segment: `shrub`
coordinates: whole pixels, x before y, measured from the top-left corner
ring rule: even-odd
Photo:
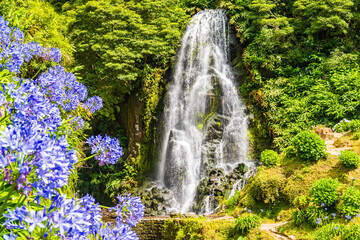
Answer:
[[[341,201],[338,207],[342,214],[346,216],[354,216],[358,214],[360,209],[360,190],[353,186],[350,186],[345,190],[341,196]]]
[[[313,161],[318,161],[325,154],[326,146],[324,140],[323,140],[315,133],[311,131],[303,131],[298,134],[293,138],[292,143],[293,146],[295,150],[295,155],[303,159]]]
[[[300,226],[302,224],[306,223],[307,221],[306,211],[302,209],[301,209],[294,211],[292,214],[292,219],[294,224],[298,226]]]
[[[306,219],[307,223],[308,223],[315,227],[315,226],[319,226],[324,224],[325,223],[329,222],[329,219],[327,215],[327,212],[322,208],[314,206],[311,206],[306,209]]]
[[[305,223],[307,223],[313,226],[319,226],[330,221],[326,211],[322,208],[314,206],[311,206],[305,209],[300,209],[293,212],[291,217],[295,225],[299,226]]]
[[[314,183],[310,190],[311,194],[311,196],[317,205],[321,205],[330,206],[334,204],[338,197],[337,189],[338,185],[338,180],[330,178],[324,179],[326,178],[323,178]]]
[[[341,237],[342,240],[360,240],[360,225],[353,225],[344,229],[343,233]]]
[[[252,229],[259,227],[261,224],[260,217],[257,215],[249,215],[241,217],[240,217],[235,220],[235,229],[236,233],[244,234],[251,230]]]
[[[261,154],[260,161],[264,163],[267,166],[276,166],[278,162],[279,158],[277,153],[275,151],[271,150],[264,150]]]
[[[360,120],[351,120],[351,121],[344,119],[339,123],[334,126],[336,132],[345,132],[350,131],[352,132],[360,130]]]
[[[345,166],[351,168],[356,168],[358,167],[360,163],[360,159],[358,155],[354,152],[353,151],[343,150],[342,152],[341,150],[341,155],[339,157],[340,163]]]
[[[275,169],[267,169],[259,172],[256,176],[251,184],[250,189],[250,193],[252,197],[259,201],[261,200],[265,203],[275,202],[280,196],[285,184],[285,177],[279,170]]]
[[[360,132],[356,132],[355,134],[354,132],[353,139],[354,140],[359,140],[360,138]]]
[[[335,237],[341,236],[343,231],[344,231],[344,225],[340,224],[328,224],[316,230],[314,234],[315,238],[313,239],[318,240],[332,240],[337,238]]]
[[[292,204],[297,207],[300,208],[304,209],[305,208],[309,205],[309,197],[305,195],[302,195],[297,197],[293,200]]]

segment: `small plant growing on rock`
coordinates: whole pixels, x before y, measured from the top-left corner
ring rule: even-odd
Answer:
[[[341,201],[338,207],[343,215],[346,216],[351,216],[351,217],[355,216],[359,214],[360,208],[360,190],[354,186],[350,186],[345,190],[341,196]]]
[[[324,140],[323,140],[315,133],[311,131],[303,131],[298,134],[293,138],[292,143],[293,146],[295,150],[295,155],[305,160],[316,161],[320,160],[319,159],[325,155],[326,146]]]
[[[259,227],[261,224],[260,216],[252,214],[254,215],[249,215],[237,218],[235,221],[235,229],[236,233],[244,234],[255,228]]]
[[[343,150],[342,152],[341,150],[341,154],[339,157],[340,163],[345,166],[351,168],[357,168],[360,164],[360,159],[358,155],[354,152],[353,151]]]
[[[323,178],[314,183],[310,190],[312,199],[317,205],[322,206],[332,206],[338,198],[338,194],[337,190],[338,186],[339,185],[338,180],[330,178]]]
[[[278,156],[277,152],[276,152],[272,150],[267,150],[269,149],[265,150],[261,153],[260,161],[266,165],[267,166],[275,166],[277,165],[279,160],[279,156]]]

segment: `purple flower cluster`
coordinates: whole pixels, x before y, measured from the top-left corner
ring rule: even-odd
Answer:
[[[99,205],[91,196],[87,195],[80,199],[66,199],[66,197],[57,194],[53,199],[50,207],[35,211],[29,209],[25,206],[19,207],[12,211],[8,208],[8,213],[3,215],[7,218],[4,224],[8,229],[26,229],[30,234],[34,231],[36,227],[45,229],[51,226],[51,232],[45,233],[48,235],[52,234],[55,236],[59,236],[63,239],[87,239],[88,235],[97,236],[101,239],[111,240],[120,239],[128,240],[133,239],[138,239],[135,232],[130,229],[143,217],[144,207],[138,198],[133,198],[127,197],[114,208],[121,217],[117,219],[116,227],[113,227],[109,224],[105,224],[101,222],[101,210]],[[124,220],[123,216],[129,217]]]
[[[26,80],[15,78],[13,83],[8,83],[3,85],[3,90],[0,94],[10,102],[2,105],[7,106],[7,111],[12,120],[12,124],[7,126],[4,131],[0,131],[0,149],[1,153],[0,162],[0,167],[4,169],[17,169],[19,173],[17,180],[17,185],[18,189],[22,188],[25,194],[32,190],[30,186],[37,188],[41,188],[43,192],[53,192],[53,189],[60,188],[66,185],[73,166],[78,160],[74,150],[68,150],[68,144],[65,137],[56,137],[54,134],[61,123],[60,112],[56,105],[52,103],[40,92],[39,87]],[[27,181],[28,176],[32,171],[35,175],[37,180],[32,182]]]
[[[8,25],[8,21],[5,21],[1,15],[0,18],[0,50],[1,48],[0,57],[0,69],[8,69],[10,72],[19,73],[21,65],[25,62],[29,62],[34,56],[42,57],[47,60],[51,60],[55,62],[60,62],[61,58],[61,53],[59,49],[54,48],[46,49],[48,48],[43,48],[37,43],[32,42],[23,44],[24,34],[19,30],[15,28],[10,28]]]
[[[65,111],[69,112],[76,109],[79,105],[87,96],[87,90],[85,86],[77,81],[75,76],[72,73],[66,72],[62,66],[57,66],[53,68],[49,68],[47,72],[40,75],[34,82],[40,86],[42,91],[51,101],[60,105]]]
[[[145,208],[141,201],[139,197],[131,197],[131,194],[129,194],[124,196],[118,195],[117,198],[120,202],[114,207],[110,209],[114,211],[117,213],[117,222],[120,223],[126,223],[131,226],[134,227],[143,216]]]
[[[119,215],[117,223],[115,228],[101,222],[101,212],[99,206],[92,197],[88,195],[80,199],[73,198],[69,199],[64,195],[59,195],[59,189],[67,185],[69,177],[78,159],[76,150],[70,147],[66,139],[74,131],[83,127],[84,121],[76,110],[87,97],[87,91],[85,86],[77,81],[74,75],[65,71],[61,66],[57,66],[40,75],[37,79],[31,81],[14,76],[20,72],[21,65],[36,56],[57,62],[61,61],[61,51],[55,48],[46,49],[41,47],[38,43],[31,43],[23,44],[23,33],[17,29],[8,28],[8,23],[0,15],[0,72],[7,68],[11,73],[4,71],[6,77],[0,88],[0,174],[4,183],[1,190],[14,188],[16,196],[20,196],[18,203],[7,205],[7,200],[2,203],[2,208],[8,205],[7,213],[3,214],[6,219],[3,224],[8,230],[17,229],[2,237],[7,240],[17,239],[16,233],[29,234],[29,238],[40,239],[51,239],[51,236],[58,236],[62,239],[88,239],[89,235],[101,239],[137,239],[136,233],[131,230],[143,215],[144,207],[138,198],[119,197],[120,202],[114,209]],[[93,147],[92,152],[101,164],[115,164],[122,154],[122,150],[117,139],[98,136],[89,138],[88,143]],[[102,108],[102,100],[98,97],[91,97],[82,105],[92,113]],[[67,129],[64,124],[69,124],[74,127],[70,131],[58,129]],[[28,203],[21,206],[20,201],[23,197]],[[13,189],[7,192],[10,200]],[[70,118],[63,122],[64,115]],[[38,207],[31,206],[37,203]]]
[[[92,113],[94,113],[96,111],[101,109],[103,105],[102,98],[98,97],[99,96],[95,96],[86,100],[86,101],[83,105],[83,107],[87,109]]]
[[[87,141],[91,148],[91,154],[95,154],[95,159],[99,161],[100,161],[99,165],[102,166],[105,164],[116,164],[121,156],[122,156],[122,149],[120,146],[118,139],[114,138],[111,138],[106,135],[103,138],[101,135],[95,136],[97,137],[91,136]]]

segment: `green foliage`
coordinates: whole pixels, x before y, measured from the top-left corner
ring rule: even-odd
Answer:
[[[336,224],[332,223],[323,226],[315,231],[314,235],[314,239],[317,240],[331,240],[336,239],[336,237],[342,236],[343,231],[344,233],[345,226],[341,224]]]
[[[260,161],[262,162],[267,166],[275,166],[277,165],[279,161],[279,157],[277,153],[275,151],[271,150],[264,150],[261,154]]]
[[[216,9],[219,5],[221,1],[222,0],[181,0],[180,2],[180,6],[187,9],[188,12],[193,13],[198,10],[203,9]]]
[[[48,3],[44,1],[34,0],[2,0],[0,3],[0,15],[10,22],[10,25],[18,28],[24,32],[25,36],[25,42],[35,41],[46,47],[56,47],[60,49],[62,53],[62,65],[67,64],[68,66],[72,58],[73,47],[67,37],[66,39],[67,24],[68,20],[66,17],[55,12],[53,7]]]
[[[250,184],[250,193],[256,200],[261,201],[265,203],[273,203],[280,199],[282,191],[284,187],[285,183],[285,176],[280,172],[275,169],[268,169],[274,171],[261,170],[253,180]]]
[[[237,61],[244,66],[248,74],[241,87],[243,96],[249,96],[249,104],[260,111],[256,118],[261,120],[261,124],[267,126],[269,134],[273,139],[274,146],[281,149],[287,147],[290,139],[300,131],[310,130],[312,126],[320,124],[331,127],[344,118],[352,119],[357,116],[360,108],[359,96],[359,53],[357,47],[360,43],[360,39],[356,34],[360,28],[359,2],[348,0],[323,0],[319,1],[303,0],[285,1],[261,0],[232,0],[223,2],[222,7],[229,9],[231,21],[235,26],[242,45],[242,58]]]
[[[89,160],[79,168],[78,173],[80,181],[78,183],[77,189],[83,194],[89,193],[98,201],[103,205],[108,206],[113,206],[116,202],[116,198],[119,193],[131,191],[136,185],[135,176],[135,172],[133,168],[128,164],[124,162],[120,162],[116,165],[112,165],[99,167],[95,160]]]
[[[328,207],[333,205],[338,198],[338,194],[337,190],[338,186],[339,185],[338,180],[330,178],[322,178],[314,183],[310,190],[313,201],[319,206],[323,204]]]
[[[323,225],[330,221],[329,218],[326,219],[323,217],[327,216],[327,212],[322,208],[314,206],[309,206],[306,210],[306,215],[307,223],[308,223],[314,227],[317,226]],[[321,221],[318,220],[321,219]]]
[[[343,150],[342,152],[341,150],[341,154],[339,157],[340,163],[345,166],[349,168],[357,168],[360,164],[360,158],[357,153],[356,153],[352,151],[347,150]]]
[[[349,121],[342,121],[335,126],[335,131],[338,132],[345,132],[349,131],[354,132],[360,130],[360,120],[353,120]]]
[[[356,224],[358,225],[355,225],[349,226],[345,228],[341,237],[341,240],[360,240],[360,225]]]
[[[359,140],[360,138],[360,132],[355,132],[353,136],[353,140]]]
[[[305,208],[309,205],[310,201],[309,197],[304,195],[303,195],[296,197],[293,202],[292,204],[297,207],[300,208],[304,209]]]
[[[350,187],[346,188],[340,198],[340,202],[338,206],[339,209],[344,216],[351,216],[353,217],[360,213],[360,190],[354,186],[348,186]]]
[[[260,226],[261,224],[261,220],[259,216],[257,215],[251,214],[253,215],[248,215],[240,217],[238,217],[235,221],[235,229],[236,233],[244,234],[249,232],[251,230]]]
[[[296,226],[300,226],[307,223],[314,227],[317,226],[323,225],[330,221],[327,215],[327,212],[322,208],[314,206],[310,206],[305,209],[299,209],[293,212],[292,213],[292,218],[293,222]]]
[[[189,218],[178,220],[180,219],[169,219],[164,222],[164,227],[162,231],[161,239],[168,240],[189,240],[187,239],[198,240],[217,239],[222,240],[229,239],[231,231],[234,227],[234,224],[232,220],[210,220],[203,217],[197,218]]]
[[[305,160],[316,161],[320,159],[324,155],[326,148],[325,142],[315,133],[311,131],[303,131],[296,135],[292,141],[292,145],[296,151],[295,155]]]
[[[170,59],[175,53],[175,47],[181,36],[181,30],[187,19],[184,11],[176,5],[174,1],[161,0],[153,1],[148,0],[138,1],[103,1],[90,1],[76,9],[74,20],[70,27],[73,41],[77,47],[75,57],[78,64],[84,66],[81,72],[85,83],[89,88],[90,94],[102,97],[107,104],[101,113],[105,118],[116,119],[119,110],[118,105],[123,102],[127,95],[148,81],[153,81],[152,75],[160,73],[160,78]],[[144,95],[147,99],[153,97],[149,95]]]
[[[299,226],[307,222],[307,218],[306,211],[304,209],[300,209],[295,211],[292,213],[292,219],[294,224],[298,226]]]

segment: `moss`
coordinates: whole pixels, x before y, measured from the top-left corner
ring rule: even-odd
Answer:
[[[282,174],[281,169],[274,168],[272,169],[263,169],[258,173],[256,178],[251,182],[251,186],[250,193],[256,200],[261,201],[265,203],[272,203],[280,199],[282,193],[283,187],[284,189],[286,179],[284,175]]]
[[[253,229],[255,230],[250,231],[248,235],[247,234],[247,239],[252,240],[273,240],[278,239],[274,237],[270,232],[258,229]]]

